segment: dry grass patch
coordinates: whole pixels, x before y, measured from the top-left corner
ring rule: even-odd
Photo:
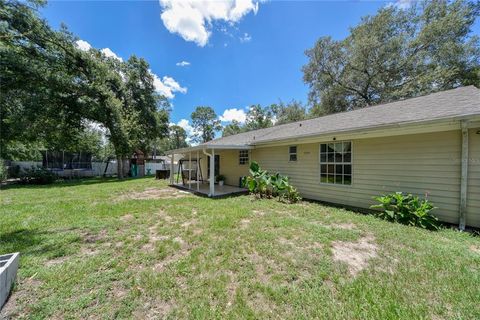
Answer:
[[[25,279],[19,279],[14,290],[9,298],[6,303],[0,311],[0,319],[10,319],[25,318],[31,313],[30,307],[34,305],[37,301],[39,297],[39,293],[42,282],[33,276]]]
[[[169,187],[165,188],[148,188],[143,191],[139,192],[131,192],[126,194],[122,194],[117,200],[144,200],[157,199],[168,198],[166,199],[189,197],[193,195],[188,192]]]
[[[378,248],[375,242],[375,238],[371,234],[364,236],[354,242],[340,241],[335,241],[332,243],[333,259],[335,261],[347,264],[350,274],[354,276],[364,269],[368,266],[369,260],[376,257]]]
[[[172,240],[180,244],[180,249],[175,252],[172,254],[166,257],[161,261],[155,264],[153,268],[154,272],[162,272],[167,266],[176,262],[189,255],[192,250],[193,250],[193,246],[192,246],[185,242],[182,238],[178,237],[176,237]]]
[[[172,309],[174,305],[174,303],[170,301],[165,301],[160,299],[156,299],[142,304],[143,305],[133,312],[133,319],[165,319]]]

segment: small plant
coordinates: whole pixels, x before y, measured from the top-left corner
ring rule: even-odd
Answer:
[[[216,180],[220,186],[223,186],[226,179],[227,178],[223,175],[219,174],[216,178]]]
[[[261,169],[257,162],[253,161],[250,166],[250,176],[245,177],[242,182],[244,186],[248,188],[249,192],[261,197],[271,198],[272,197],[277,197],[281,200],[284,200],[291,203],[298,202],[301,198],[296,188],[291,185],[287,176],[280,175],[279,173],[271,174],[267,171]]]
[[[54,183],[58,178],[57,174],[48,170],[44,168],[38,167],[32,167],[32,168],[24,170],[20,177],[20,183],[25,184],[37,184],[41,185]]]
[[[430,213],[435,207],[426,199],[421,199],[417,196],[400,192],[398,192],[373,198],[381,204],[371,206],[371,208],[379,208],[384,209],[374,214],[378,217],[385,220],[418,227],[430,230],[438,230],[440,225],[438,219]]]

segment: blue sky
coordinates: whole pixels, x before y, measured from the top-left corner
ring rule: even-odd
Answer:
[[[348,28],[357,24],[362,16],[375,13],[378,8],[388,3],[379,1],[266,1],[245,0],[234,3],[215,1],[203,6],[189,0],[162,0],[152,1],[51,1],[40,12],[54,28],[58,28],[63,21],[72,32],[84,41],[83,46],[90,45],[98,49],[107,48],[105,52],[125,59],[134,54],[144,58],[150,63],[152,72],[157,76],[157,88],[169,97],[173,106],[171,120],[188,128],[187,120],[196,106],[209,105],[225,120],[235,119],[242,120],[247,106],[254,104],[267,105],[282,100],[286,102],[294,98],[306,103],[308,88],[303,82],[301,68],[306,62],[304,51],[312,46],[319,37],[329,35],[336,39],[340,39],[348,35]],[[478,20],[474,32],[480,33]]]

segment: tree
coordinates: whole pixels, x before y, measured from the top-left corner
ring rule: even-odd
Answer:
[[[224,137],[240,133],[245,131],[245,129],[241,124],[241,123],[236,120],[232,120],[232,122],[224,127],[222,132],[222,136]]]
[[[299,121],[303,120],[307,118],[307,114],[306,109],[300,101],[293,100],[287,104],[280,101],[280,103],[271,105],[271,109],[276,119],[275,125],[278,125],[293,122]]]
[[[431,1],[414,2],[410,9],[404,10],[391,6],[380,9],[376,15],[364,17],[358,25],[350,30],[350,35],[341,41],[334,40],[330,37],[321,37],[313,48],[306,51],[309,62],[303,68],[305,82],[310,86],[309,99],[313,106],[312,110],[313,116],[355,109],[371,105],[415,96],[456,87],[463,84],[474,83],[480,86],[478,71],[480,55],[479,37],[471,35],[471,28],[479,12],[479,4],[462,0],[449,1],[445,0]]]
[[[196,133],[193,138],[197,143],[202,143],[215,139],[215,131],[221,130],[221,124],[217,117],[216,113],[211,107],[207,106],[199,106],[191,115],[192,125]]]
[[[187,134],[185,129],[177,125],[172,125],[170,128],[170,135],[168,139],[170,140],[170,149],[178,149],[188,147],[187,138]]]
[[[259,104],[250,106],[249,110],[247,113],[245,125],[245,130],[248,131],[266,128],[273,126],[273,115],[272,110],[268,107],[262,108]]]
[[[120,160],[129,155],[137,148],[147,148],[151,140],[166,134],[168,121],[168,110],[164,109],[165,99],[154,92],[153,77],[145,60],[132,57],[125,63],[109,58],[94,48],[85,53],[76,46],[76,38],[64,27],[59,31],[54,31],[38,15],[38,7],[42,2],[26,2],[11,0],[1,2],[0,14],[2,47],[0,51],[0,117],[0,142],[2,146],[18,142],[39,142],[47,148],[64,149],[75,143],[87,129],[87,124],[93,122],[100,124],[105,128],[107,137],[114,148],[116,156]],[[119,177],[122,177],[123,170],[119,170]],[[124,161],[118,161],[120,167]]]

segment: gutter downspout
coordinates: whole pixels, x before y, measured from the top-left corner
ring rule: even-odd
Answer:
[[[209,157],[210,157],[210,166],[209,187],[210,185],[209,197],[213,197],[214,195],[215,171],[215,166],[214,162],[215,162],[214,150],[212,147],[212,153],[210,154],[206,152],[206,149],[203,149],[203,153]]]
[[[461,159],[461,172],[460,195],[460,199],[459,222],[459,229],[463,231],[466,225],[467,201],[468,172],[469,160],[469,151],[468,149],[469,145],[468,124],[466,120],[462,120],[461,123],[462,138]]]

